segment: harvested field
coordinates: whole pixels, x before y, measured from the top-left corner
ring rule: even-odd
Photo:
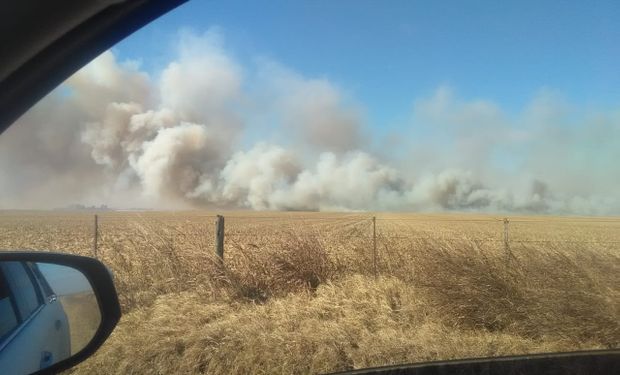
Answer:
[[[620,218],[510,217],[506,227],[500,216],[337,213],[226,212],[224,266],[214,257],[215,212],[192,211],[186,212],[99,212],[98,257],[114,271],[124,315],[119,326],[98,354],[78,367],[75,373],[314,373],[427,360],[620,347]],[[92,255],[93,213],[0,211],[0,248],[49,250]]]

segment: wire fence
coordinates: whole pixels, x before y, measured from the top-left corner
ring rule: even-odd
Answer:
[[[620,245],[620,218],[528,217],[489,217],[412,214],[324,213],[284,213],[274,214],[252,213],[229,213],[225,214],[226,230],[219,231],[223,239],[218,237],[216,223],[218,215],[195,212],[133,212],[111,211],[98,213],[66,212],[0,212],[0,248],[35,248],[46,245],[54,249],[63,244],[92,248],[92,255],[97,256],[101,246],[114,239],[114,235],[125,234],[129,236],[136,227],[144,226],[157,231],[165,230],[173,237],[200,234],[208,242],[225,244],[229,241],[253,243],[285,234],[300,239],[312,239],[319,238],[340,243],[365,243],[377,252],[377,247],[388,241],[438,241],[460,243],[465,241],[494,244],[509,252],[512,246],[533,244]]]

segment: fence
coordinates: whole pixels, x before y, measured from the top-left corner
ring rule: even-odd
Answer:
[[[620,236],[608,240],[610,232],[619,233],[616,229],[620,229],[620,219],[603,218],[599,219],[540,218],[457,218],[434,216],[405,217],[385,217],[370,215],[313,216],[261,215],[256,214],[244,216],[231,215],[229,219],[256,227],[272,222],[278,227],[283,221],[314,225],[318,223],[324,226],[336,227],[340,225],[352,229],[340,237],[336,234],[339,239],[355,238],[368,241],[372,250],[372,267],[375,277],[379,274],[379,260],[381,256],[378,242],[398,239],[421,240],[463,241],[464,239],[479,243],[496,243],[502,247],[508,264],[514,257],[512,245],[556,243],[587,244],[620,244]],[[192,215],[194,219],[204,220],[206,226],[213,225],[214,241],[213,251],[221,263],[224,263],[225,242],[229,239],[235,241],[254,238],[255,235],[240,233],[239,229],[233,229],[229,234],[225,230],[225,217],[221,215]],[[566,230],[574,231],[574,224],[584,232],[584,227],[593,225],[599,229],[603,228],[605,233],[596,240],[583,240],[583,235],[567,236]],[[95,214],[93,221],[93,255],[98,257],[99,225],[99,216]],[[565,232],[556,233],[555,237],[544,238],[540,235],[549,230],[549,226],[564,226]],[[443,225],[445,229],[447,224],[456,224],[461,226],[458,231],[445,230],[441,236],[436,233],[437,225]],[[462,236],[468,230],[467,226],[482,225],[487,226],[484,231],[473,232],[474,236]],[[524,229],[524,225],[531,226],[547,226],[537,233],[530,228]],[[523,229],[524,234],[537,238],[527,238],[517,235],[516,229]],[[417,231],[407,233],[406,227],[417,227]],[[369,232],[364,232],[365,223],[371,224]],[[307,233],[296,236],[316,236]],[[421,230],[425,226],[430,226],[430,230]]]
[[[386,256],[384,243],[393,240],[436,240],[461,242],[465,240],[483,244],[491,244],[505,253],[508,262],[513,258],[515,248],[538,244],[594,244],[602,246],[616,246],[620,244],[620,219],[610,218],[490,217],[470,217],[442,215],[354,214],[295,213],[269,214],[260,213],[217,215],[207,215],[198,212],[180,213],[139,213],[103,212],[95,214],[75,213],[0,213],[0,248],[65,249],[72,251],[84,243],[91,243],[91,256],[100,257],[102,244],[106,248],[111,240],[111,232],[121,233],[130,222],[151,221],[156,226],[170,226],[180,235],[191,227],[202,228],[206,241],[223,264],[225,257],[225,250],[228,242],[240,242],[252,244],[257,241],[256,232],[265,238],[281,234],[285,226],[311,228],[295,235],[302,237],[326,236],[335,241],[363,243],[372,251],[368,259],[372,271],[376,276],[380,271],[381,258]],[[77,239],[80,230],[90,239]],[[79,230],[65,229],[72,226],[84,229]]]

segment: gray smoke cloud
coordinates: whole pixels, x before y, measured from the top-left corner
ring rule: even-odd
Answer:
[[[260,68],[260,75],[263,81],[262,89],[272,94],[272,105],[282,121],[284,130],[290,132],[291,136],[303,140],[303,145],[317,149],[338,153],[362,149],[368,144],[362,128],[363,121],[360,109],[344,94],[342,90],[326,79],[307,79],[275,63],[262,61]]]
[[[250,208],[260,210],[374,210],[473,211],[578,214],[620,214],[620,174],[615,162],[620,159],[620,110],[579,110],[565,103],[557,92],[542,89],[518,116],[508,116],[492,101],[459,99],[451,88],[442,86],[427,97],[413,100],[411,119],[404,126],[397,145],[381,143],[364,120],[362,107],[337,85],[324,78],[306,78],[274,62],[262,60],[252,69],[242,66],[224,47],[220,32],[212,30],[203,35],[181,34],[176,58],[155,77],[151,77],[132,62],[119,62],[111,51],[104,53],[40,102],[0,137],[0,208],[52,208],[74,203],[96,204],[103,203],[118,207],[186,208],[193,207]]]

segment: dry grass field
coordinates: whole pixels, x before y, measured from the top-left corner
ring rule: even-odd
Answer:
[[[94,294],[90,292],[59,296],[59,300],[63,307],[68,319],[70,331],[71,353],[75,354],[82,350],[93,338],[101,322],[101,316],[98,303]]]
[[[508,229],[510,254],[506,253],[502,217],[474,215],[377,214],[374,240],[372,214],[227,212],[224,266],[214,256],[214,212],[100,212],[98,257],[114,271],[124,315],[114,334],[95,356],[76,368],[75,373],[191,374],[318,373],[398,363],[483,356],[620,347],[620,218],[511,217]],[[92,213],[4,211],[0,213],[0,249],[40,249],[92,255]]]

